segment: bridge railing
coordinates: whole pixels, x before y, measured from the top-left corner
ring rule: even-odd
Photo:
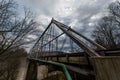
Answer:
[[[49,61],[37,59],[33,58],[29,58],[29,60],[31,60],[42,63],[49,64],[61,67],[63,71],[66,78],[66,80],[72,80],[72,78],[65,65],[61,63]]]

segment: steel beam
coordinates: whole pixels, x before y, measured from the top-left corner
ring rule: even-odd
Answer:
[[[86,45],[80,40],[68,31],[64,28],[63,27],[65,26],[61,26],[60,23],[56,22],[53,18],[52,21],[58,28],[59,28],[67,35],[80,47],[87,53],[88,53],[88,55],[92,56],[96,56],[100,57],[101,56],[92,49]]]
[[[80,36],[91,43],[92,44],[100,49],[105,50],[106,50],[106,48],[95,42],[86,37],[73,29],[69,27],[68,26],[61,23],[53,19],[53,22],[58,24],[63,27],[67,29],[69,29],[69,31],[71,31]]]

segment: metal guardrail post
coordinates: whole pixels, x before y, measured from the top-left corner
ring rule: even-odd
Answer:
[[[62,67],[63,70],[66,78],[66,80],[72,80],[72,79],[69,72],[68,71],[65,65],[61,63],[49,61],[42,60],[31,58],[28,59],[33,60],[39,62],[50,64]]]

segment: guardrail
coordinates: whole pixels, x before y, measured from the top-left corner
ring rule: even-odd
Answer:
[[[32,58],[28,58],[29,60],[33,60],[39,62],[50,64],[57,66],[60,66],[62,68],[66,78],[66,80],[72,80],[72,79],[69,72],[68,71],[65,65],[61,63],[50,61],[43,60]]]

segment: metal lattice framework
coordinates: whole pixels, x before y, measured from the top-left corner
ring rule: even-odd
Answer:
[[[38,39],[31,50],[30,49],[30,53],[31,57],[42,57],[48,55],[48,56],[51,55],[63,54],[64,52],[68,52],[72,53],[80,51],[81,49],[85,51],[88,54],[86,55],[93,56],[100,56],[97,52],[93,51],[95,50],[93,49],[84,43],[84,41],[80,40],[80,37],[87,41],[93,45],[100,49],[104,50],[107,48],[104,48],[104,47],[89,39],[83,35],[71,28],[53,19],[52,19],[50,23],[47,28],[46,28],[42,34]]]

